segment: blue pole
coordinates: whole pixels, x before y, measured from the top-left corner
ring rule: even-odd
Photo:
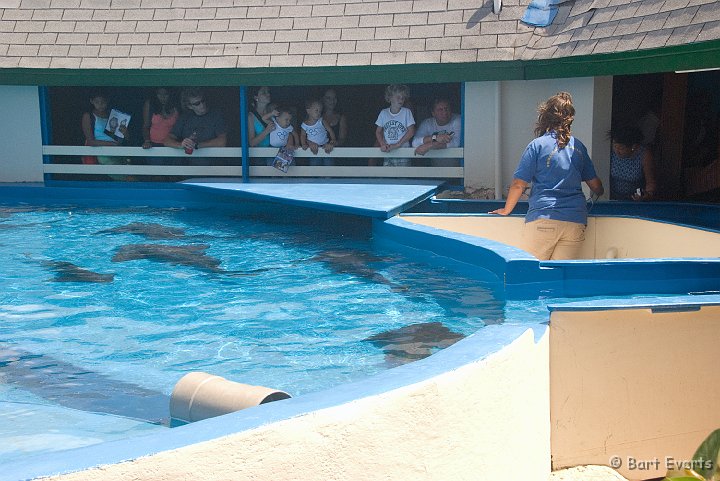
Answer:
[[[42,145],[51,145],[52,139],[52,131],[49,96],[47,87],[43,86],[38,86],[39,108],[40,108],[41,136]],[[47,164],[51,163],[51,157],[47,155],[43,155],[43,164]],[[47,182],[50,178],[50,174],[44,174],[44,181]]]
[[[245,183],[249,182],[249,150],[248,127],[248,115],[247,92],[247,86],[240,86],[240,123],[242,166],[242,174],[243,182]]]

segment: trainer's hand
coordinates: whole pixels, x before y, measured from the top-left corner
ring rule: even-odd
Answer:
[[[497,209],[493,211],[487,212],[490,214],[496,214],[506,216],[510,214],[512,212],[511,211],[503,207],[504,208]]]

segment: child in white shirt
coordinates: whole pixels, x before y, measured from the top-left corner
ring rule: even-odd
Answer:
[[[388,152],[403,147],[410,147],[410,143],[415,131],[415,121],[412,112],[403,105],[409,97],[409,88],[405,85],[392,84],[385,89],[385,100],[390,103],[390,107],[382,110],[379,115],[376,122],[376,137],[382,152]],[[410,166],[411,160],[406,158],[385,157],[383,166]]]
[[[319,100],[313,99],[306,102],[306,109],[307,117],[301,125],[302,129],[301,136],[301,145],[304,151],[309,147],[313,154],[317,154],[320,146],[328,153],[332,151],[335,143],[334,133],[332,129],[322,117],[322,104]]]
[[[289,149],[295,149],[298,144],[292,123],[292,114],[289,108],[281,106],[276,108],[277,115],[270,120],[274,123],[274,129],[270,132],[269,137],[270,146],[275,147],[286,147]]]
[[[336,140],[334,132],[328,123],[322,117],[322,102],[317,99],[311,99],[306,102],[306,118],[301,125],[300,143],[303,150],[310,149],[313,154],[317,154],[321,146],[327,154],[332,151]],[[310,165],[332,165],[332,159],[314,159],[310,161]]]

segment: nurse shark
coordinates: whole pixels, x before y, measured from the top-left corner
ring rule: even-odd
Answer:
[[[64,261],[56,261],[48,260],[42,262],[42,265],[55,272],[55,277],[51,280],[54,282],[73,282],[96,283],[108,283],[114,281],[114,274],[103,274],[82,268],[70,262]]]
[[[154,244],[127,244],[118,248],[112,258],[112,262],[121,262],[144,259],[176,265],[182,265],[198,269],[207,272],[238,276],[253,275],[268,270],[266,267],[247,271],[229,271],[220,267],[220,260],[205,253],[209,246],[202,244],[178,245]]]
[[[89,370],[44,354],[35,354],[7,344],[0,344],[0,382],[5,385],[12,386],[59,405],[78,410],[111,414],[161,424],[167,424],[169,417],[169,396],[128,382],[113,379],[100,373]]]
[[[390,286],[393,291],[406,291],[409,287],[396,284],[368,264],[390,261],[392,259],[377,256],[371,253],[365,251],[352,249],[328,249],[320,252],[311,258],[310,260],[324,263],[337,273],[349,275],[369,280],[373,282]]]
[[[393,365],[400,365],[415,361],[429,356],[438,350],[443,349],[466,337],[462,334],[452,331],[440,322],[427,322],[408,325],[376,334],[364,339],[378,347],[382,348],[385,353],[386,363]]]
[[[139,235],[152,240],[164,240],[181,238],[185,236],[185,230],[181,228],[165,226],[157,223],[148,223],[134,222],[126,225],[103,230],[96,233],[101,234],[115,234],[126,233]]]

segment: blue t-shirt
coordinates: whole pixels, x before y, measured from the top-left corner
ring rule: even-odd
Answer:
[[[529,222],[542,218],[586,224],[587,216],[586,201],[581,185],[582,181],[587,181],[597,177],[595,169],[584,144],[572,136],[564,149],[558,149],[555,133],[551,132],[533,140],[527,147],[521,158],[514,177],[532,184],[528,210],[525,221]]]

